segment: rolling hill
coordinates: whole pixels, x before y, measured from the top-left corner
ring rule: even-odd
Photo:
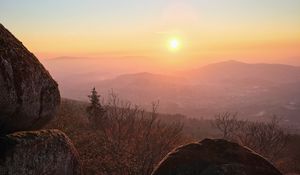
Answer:
[[[289,123],[300,122],[298,115],[300,111],[300,67],[277,64],[250,64],[234,61],[227,61],[204,66],[197,69],[179,72],[169,75],[157,74],[145,72],[129,74],[123,74],[114,78],[108,78],[104,80],[93,79],[96,75],[92,76],[83,74],[72,80],[68,84],[61,81],[60,85],[63,97],[85,100],[88,93],[92,86],[95,86],[103,96],[112,89],[122,98],[147,107],[154,101],[160,101],[160,111],[167,113],[181,113],[190,117],[201,118],[212,118],[214,114],[227,111],[240,113],[240,117],[263,120],[266,116],[270,116],[274,114],[281,116]]]

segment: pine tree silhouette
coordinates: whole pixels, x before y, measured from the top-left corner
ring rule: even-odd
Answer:
[[[91,95],[88,95],[90,101],[90,105],[88,106],[86,110],[88,114],[88,118],[90,122],[94,125],[96,125],[99,123],[97,122],[102,122],[104,114],[105,114],[105,109],[103,107],[100,102],[100,96],[94,87],[91,92]]]

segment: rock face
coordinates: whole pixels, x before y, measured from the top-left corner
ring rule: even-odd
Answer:
[[[31,53],[6,29],[0,23],[0,175],[71,175],[78,175],[82,174],[81,166],[79,160],[78,154],[70,140],[65,134],[58,130],[25,131],[21,132],[14,132],[16,131],[34,129],[40,128],[50,120],[58,110],[60,102],[60,96],[57,84],[35,56]]]
[[[7,175],[77,175],[81,174],[81,167],[79,161],[78,154],[73,145],[66,135],[58,130],[42,130],[40,131],[31,131],[19,132],[2,137],[0,143],[0,174]]]
[[[34,55],[27,50],[11,33],[0,24],[0,135],[2,135],[16,131],[38,129],[48,122],[56,113],[60,102],[60,96],[57,83],[52,79],[50,75]]]
[[[198,143],[194,143],[183,146],[176,149],[167,155],[160,163],[151,175],[282,175],[277,169],[273,167],[270,163],[260,156],[252,151],[235,143],[229,142],[225,140],[219,140],[205,139]]]

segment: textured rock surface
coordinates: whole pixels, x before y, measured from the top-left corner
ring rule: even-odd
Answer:
[[[48,122],[56,113],[60,102],[60,96],[57,83],[52,79],[50,75],[34,55],[27,50],[11,33],[0,24],[0,134],[7,134],[16,131],[38,129]]]
[[[19,132],[12,134],[6,136],[1,138],[0,147],[0,174],[7,175],[74,175],[81,174],[81,166],[79,162],[78,154],[75,149],[71,142],[65,134],[58,130],[43,130],[39,131],[35,131]]]
[[[160,163],[151,175],[280,175],[282,174],[267,161],[260,156],[250,150],[235,143],[232,143],[225,140],[219,140],[205,139],[198,143],[194,143],[183,146],[176,149],[167,155]]]

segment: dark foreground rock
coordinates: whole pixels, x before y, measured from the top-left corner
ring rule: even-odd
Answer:
[[[205,139],[198,143],[192,143],[178,148],[173,151],[166,156],[160,163],[151,175],[282,175],[277,169],[273,167],[270,163],[260,156],[252,151],[235,143],[230,142],[223,140]]]
[[[0,134],[7,134],[15,131],[39,129],[51,119],[55,114],[57,112],[60,101],[60,96],[57,84],[35,56],[26,49],[21,42],[16,39],[1,23],[0,25]]]
[[[3,175],[77,175],[81,174],[81,166],[79,161],[78,154],[73,145],[69,139],[65,134],[58,130],[43,130],[39,131],[35,131],[19,132],[2,137],[0,143],[0,174]]]

